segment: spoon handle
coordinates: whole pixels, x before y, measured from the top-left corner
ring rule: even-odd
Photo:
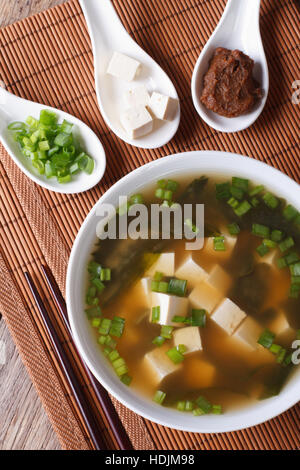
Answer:
[[[11,98],[13,95],[4,89],[6,88],[0,86],[0,134],[3,130],[5,126],[6,127],[9,121],[11,121],[11,117],[8,111],[13,104],[12,101],[13,101]]]
[[[116,40],[120,44],[123,35],[128,35],[110,0],[80,0],[80,4],[84,14],[90,35],[94,53],[106,55],[108,50],[111,50]],[[128,36],[126,40],[128,43]]]
[[[261,0],[228,0],[222,16],[215,31],[216,33],[221,27],[226,29],[228,35],[253,35],[256,27],[259,26],[259,22],[260,8]]]

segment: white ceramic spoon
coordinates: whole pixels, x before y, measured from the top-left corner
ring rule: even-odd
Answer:
[[[146,148],[158,148],[167,143],[174,135],[178,128],[180,120],[180,105],[173,121],[154,121],[154,129],[151,133],[138,139],[130,139],[120,123],[120,112],[124,107],[124,92],[134,86],[145,85],[149,92],[156,91],[174,98],[178,98],[175,87],[167,75],[155,61],[139,46],[134,41],[124,28],[110,0],[79,0],[87,23],[92,44],[94,59],[96,93],[100,110],[106,123],[117,136],[126,142],[137,147]],[[127,82],[106,74],[107,67],[114,51],[123,53],[139,61],[142,65],[141,72],[133,82]]]
[[[218,131],[227,132],[235,132],[240,131],[250,126],[258,118],[264,107],[267,98],[269,86],[269,79],[268,68],[260,33],[259,20],[260,0],[228,0],[226,7],[220,21],[215,30],[203,49],[196,63],[193,74],[191,86],[193,102],[196,109],[201,118],[209,125]],[[255,79],[258,81],[263,91],[263,96],[256,104],[250,112],[234,118],[228,118],[221,116],[206,108],[200,101],[203,84],[203,77],[207,70],[214,51],[217,47],[222,47],[230,49],[238,49],[252,58],[255,62],[253,74]]]
[[[65,194],[78,193],[88,190],[97,184],[103,176],[106,165],[106,159],[104,150],[102,145],[95,133],[84,123],[75,117],[57,109],[20,98],[10,93],[3,88],[0,88],[0,139],[3,145],[14,161],[24,173],[36,183],[49,190]],[[24,121],[30,115],[38,119],[41,109],[48,109],[53,111],[59,116],[59,123],[65,119],[74,124],[73,133],[84,149],[95,161],[95,165],[93,173],[89,175],[83,172],[73,177],[71,182],[63,184],[58,183],[57,178],[51,178],[47,179],[45,175],[40,175],[37,170],[33,167],[29,158],[24,156],[20,150],[19,144],[15,142],[12,136],[12,132],[7,129],[8,124],[14,121]]]

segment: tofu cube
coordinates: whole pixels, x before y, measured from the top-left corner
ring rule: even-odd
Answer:
[[[151,292],[152,294],[151,287],[151,281],[152,281],[150,277],[145,277],[140,280],[140,285],[142,293],[145,299],[145,305],[150,306],[151,300]]]
[[[198,389],[214,387],[216,384],[216,378],[217,374],[216,367],[210,362],[200,357],[192,356],[184,360],[184,382],[187,387],[191,387],[193,389],[197,388]]]
[[[259,346],[257,342],[260,336],[263,329],[254,319],[247,315],[247,318],[242,322],[233,335],[233,339],[234,338],[241,342],[244,346],[253,351],[258,349],[258,345]]]
[[[233,302],[229,298],[225,298],[218,306],[214,311],[211,317],[216,323],[230,335],[232,335],[241,323],[246,317],[246,314]]]
[[[166,120],[171,120],[175,117],[178,107],[178,100],[165,95],[161,94],[157,92],[153,92],[150,99],[149,107],[154,115],[157,119]]]
[[[125,98],[126,107],[129,108],[139,106],[146,106],[149,104],[150,96],[145,86],[137,86],[139,87],[132,88],[126,91],[124,98]]]
[[[292,329],[286,317],[285,313],[281,310],[276,314],[276,317],[272,320],[268,326],[269,330],[273,332],[276,336],[279,336],[283,338],[281,339],[286,339],[287,342],[291,342],[295,337],[295,332],[293,328]]]
[[[176,270],[175,275],[177,278],[187,280],[188,282],[188,287],[194,287],[202,281],[206,279],[208,275],[206,271],[194,261],[190,254],[185,260],[181,266]]]
[[[166,354],[166,350],[169,348],[159,347],[147,353],[144,358],[144,364],[151,377],[156,386],[168,375],[173,373],[182,367],[182,364],[174,364]]]
[[[174,276],[175,266],[175,253],[161,253],[157,261],[153,264],[147,272],[147,276],[151,276],[152,277],[154,276],[156,272],[162,272],[165,276],[170,277]]]
[[[160,318],[158,323],[162,325],[170,325],[176,327],[182,326],[181,324],[172,322],[172,318],[175,316],[186,316],[188,312],[188,306],[189,302],[187,298],[175,296],[167,294],[162,293],[152,292],[151,300],[151,304],[150,321],[152,316],[152,307],[160,306]]]
[[[192,307],[199,309],[204,309],[210,314],[218,303],[221,301],[222,295],[217,289],[207,282],[203,280],[203,282],[196,286],[189,295],[189,299]]]
[[[173,335],[174,345],[177,346],[181,344],[186,346],[187,350],[184,354],[192,353],[193,352],[202,350],[202,344],[199,327],[190,326],[188,327],[180,328],[175,331]]]
[[[136,139],[145,135],[149,133],[153,130],[153,118],[144,106],[136,106],[125,111],[121,113],[120,119],[121,123],[129,137],[133,139]]]
[[[202,248],[203,252],[204,253],[215,258],[215,259],[224,260],[228,259],[231,255],[235,247],[237,241],[237,237],[232,236],[228,235],[221,235],[224,236],[224,242],[225,250],[223,251],[218,251],[214,249],[214,237],[206,237],[204,241],[204,247]]]
[[[141,67],[141,63],[136,60],[121,53],[115,51],[110,61],[107,69],[107,73],[116,77],[122,79],[126,81],[132,81],[138,73]]]
[[[225,296],[230,287],[232,282],[231,278],[221,266],[217,265],[215,265],[210,272],[209,272],[207,281],[214,287],[220,291]]]

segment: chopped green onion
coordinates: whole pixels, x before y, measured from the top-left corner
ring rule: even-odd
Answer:
[[[257,247],[256,250],[261,257],[265,256],[269,251],[269,248],[263,243]]]
[[[158,390],[155,393],[154,398],[153,396],[153,401],[154,401],[159,404],[162,404],[166,397],[166,393],[162,391]]]
[[[231,196],[230,187],[230,183],[226,182],[224,183],[217,183],[216,186],[216,198],[219,200],[228,200]]]
[[[157,190],[156,188],[155,195],[156,197],[162,199],[164,199],[164,190],[160,188],[158,188]]]
[[[168,180],[162,179],[157,182],[157,185],[162,189],[170,190],[173,192],[174,192],[178,189],[179,183],[173,180]]]
[[[272,230],[271,235],[271,240],[276,241],[274,242],[279,242],[281,241],[283,236],[283,232],[279,230],[275,229],[276,230]]]
[[[163,273],[159,272],[155,272],[154,279],[156,281],[160,281],[162,280],[164,276]]]
[[[126,365],[126,364],[123,365],[115,369],[116,374],[120,377],[123,376],[128,373],[128,369]]]
[[[285,356],[282,363],[285,366],[287,366],[291,364],[292,360],[293,353],[292,352],[286,355]]]
[[[213,240],[214,250],[217,251],[226,251],[225,242],[224,244],[225,240],[224,236],[216,236],[218,237],[214,237]]]
[[[259,194],[264,190],[264,186],[262,185],[260,185],[253,188],[253,189],[248,192],[250,193],[248,193],[250,197],[251,197],[255,196]]]
[[[285,255],[284,260],[285,258],[286,263],[288,266],[297,262],[300,261],[299,255],[295,252],[290,252],[289,254]]]
[[[276,209],[279,203],[279,201],[275,196],[268,192],[264,194],[263,199],[265,203],[268,207],[272,209]]]
[[[296,209],[291,205],[287,205],[283,211],[283,215],[286,219],[286,220],[290,221],[296,218],[296,217],[298,213],[297,209]]]
[[[294,246],[294,241],[292,237],[289,237],[284,240],[278,245],[281,252],[283,252],[287,250],[293,246]]]
[[[152,313],[151,322],[154,323],[158,323],[160,319],[160,306],[154,306],[156,307],[152,307]]]
[[[291,276],[291,283],[294,284],[300,284],[300,276]]]
[[[122,375],[120,380],[127,386],[129,386],[132,380],[132,376],[131,378],[128,374],[123,374],[125,375]]]
[[[273,343],[275,336],[270,330],[266,329],[262,332],[262,333],[258,340],[258,343],[264,347],[268,349],[270,348]]]
[[[151,290],[155,292],[166,293],[168,292],[168,287],[169,283],[165,281],[159,281],[153,280],[155,281],[151,281]]]
[[[113,336],[120,337],[122,336],[125,324],[125,320],[123,318],[115,316],[112,321],[110,330],[110,334]]]
[[[296,283],[298,284],[292,284],[290,288],[289,295],[290,298],[296,298],[296,300],[299,296],[300,292],[300,284]]]
[[[99,344],[104,345],[106,341],[106,336],[102,335],[98,338],[98,340]]]
[[[180,343],[177,347],[177,350],[182,354],[183,354],[187,351],[187,347],[185,345],[181,344]]]
[[[130,197],[130,204],[143,204],[144,200],[142,194],[135,194]]]
[[[226,202],[234,209],[236,209],[239,205],[239,201],[233,197],[232,197]]]
[[[193,413],[195,416],[199,416],[205,414],[201,408],[195,408],[194,410],[193,408]]]
[[[20,144],[23,155],[30,158],[32,162],[32,166],[37,169],[40,174],[45,174],[47,178],[56,177],[59,183],[64,184],[69,182],[75,174],[82,170],[90,174],[94,168],[94,160],[83,152],[80,153],[73,142],[72,124],[65,121],[60,125],[57,124],[58,115],[48,110],[41,110],[39,120],[30,116],[26,119],[26,123],[16,122],[8,125],[8,129],[12,131],[14,139]]]
[[[109,333],[112,321],[110,319],[104,318],[103,318],[101,322],[101,325],[98,331],[100,335],[107,335]]]
[[[100,273],[100,280],[103,281],[107,281],[111,280],[111,270],[108,268],[103,268]]]
[[[173,323],[185,323],[187,322],[187,318],[184,316],[179,316],[177,315],[173,317],[172,320]]]
[[[207,399],[202,396],[199,396],[196,400],[197,407],[202,410],[203,413],[205,414],[209,413],[212,409],[212,405]]]
[[[105,287],[105,286],[101,280],[96,278],[93,278],[95,279],[91,279],[93,280],[91,281],[93,285],[97,288],[98,292],[101,293]]]
[[[71,181],[71,175],[69,174],[67,175],[59,177],[61,176],[58,176],[57,178],[58,182],[62,184],[63,184],[67,183]]]
[[[101,323],[101,319],[97,317],[93,317],[91,323],[92,327],[98,328],[99,327]]]
[[[206,321],[206,310],[202,309],[192,309],[191,314],[191,325],[194,326],[205,327]]]
[[[88,157],[87,163],[85,167],[82,169],[88,174],[92,174],[92,173],[94,169],[94,163],[95,163],[93,159],[90,157]]]
[[[278,364],[282,364],[283,361],[286,354],[286,349],[282,348],[281,349],[277,354],[276,361]]]
[[[170,280],[168,286],[168,293],[172,295],[180,296],[184,296],[186,292],[187,282],[186,280],[182,280],[173,278],[171,279]]]
[[[69,121],[64,120],[61,125],[60,127],[61,131],[62,132],[66,134],[70,134],[72,133],[73,125],[74,124],[67,122]]]
[[[290,266],[290,271],[293,277],[294,276],[300,276],[300,262],[298,262]]]
[[[287,266],[287,261],[286,263],[285,257],[284,257],[277,259],[276,263],[278,268],[281,269],[282,269]]]
[[[230,188],[230,192],[233,197],[239,200],[242,200],[244,196],[244,191],[237,187],[233,186]]]
[[[166,339],[171,339],[172,337],[172,333],[174,328],[172,326],[166,325],[162,325],[161,327],[161,331],[160,336],[161,336]]]
[[[90,307],[92,308],[85,309],[85,313],[86,313],[88,318],[91,318],[101,316],[102,314],[101,310],[99,306],[94,306],[96,307]]]
[[[274,343],[270,346],[269,351],[274,354],[278,354],[281,350],[283,348],[279,345]]]
[[[41,110],[40,113],[39,122],[47,126],[56,126],[57,122],[57,116],[54,112],[47,110]]]
[[[270,239],[263,239],[263,244],[269,248],[276,248],[277,244],[277,243]]]
[[[210,411],[214,414],[218,414],[216,415],[222,414],[222,406],[220,405],[212,405],[212,410]]]
[[[251,208],[251,206],[247,200],[245,200],[239,204],[234,210],[235,214],[239,216],[241,216],[247,213]]]
[[[114,350],[110,352],[108,356],[111,361],[112,362],[113,362],[119,358],[120,356],[117,350],[114,349]],[[106,342],[107,337],[104,336]]]
[[[236,177],[232,177],[232,186],[240,189],[245,192],[249,191],[248,190],[248,188],[249,180],[247,179]]]
[[[176,406],[179,411],[185,411],[185,401],[179,401]]]
[[[236,235],[240,233],[240,228],[237,223],[232,223],[227,225],[228,230],[231,235]]]
[[[99,277],[101,273],[102,268],[100,264],[95,262],[96,261],[92,261],[88,263],[88,268],[87,268],[89,273],[96,277]]]
[[[166,352],[166,353],[173,363],[177,364],[181,363],[184,359],[184,357],[182,353],[175,347],[172,348]]]
[[[15,122],[10,123],[7,128],[10,130],[25,130],[26,128],[25,123],[19,121],[15,121]]]
[[[163,199],[167,201],[171,201],[173,196],[173,192],[170,190],[164,190],[160,188],[157,188],[155,192],[155,196],[158,198]]]
[[[260,200],[256,197],[252,197],[250,201],[252,206],[255,207],[256,207],[260,204]]]
[[[159,347],[163,345],[165,341],[165,338],[162,336],[158,336],[154,338],[152,342],[154,344],[157,346],[159,346]]]
[[[261,224],[255,223],[253,223],[252,226],[252,233],[257,236],[261,237],[265,239],[269,239],[270,237],[270,231],[269,227],[266,226]]]

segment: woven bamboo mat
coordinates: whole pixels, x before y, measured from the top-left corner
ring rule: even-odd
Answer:
[[[300,178],[298,129],[299,119],[299,107],[291,103],[292,84],[298,77],[297,37],[299,24],[299,13],[293,1],[262,0],[261,28],[270,71],[270,92],[265,111],[250,129],[237,134],[224,135],[213,130],[200,120],[192,105],[190,90],[190,80],[194,64],[203,46],[220,18],[225,5],[225,0],[149,0],[145,3],[134,0],[114,0],[114,5],[125,26],[135,40],[164,68],[176,85],[182,104],[182,120],[177,134],[171,142],[161,149],[149,151],[131,147],[116,138],[106,126],[98,110],[93,81],[93,60],[90,42],[82,12],[77,0],[72,0],[60,6],[7,27],[0,31],[0,76],[9,90],[19,96],[62,109],[80,118],[93,128],[103,142],[107,156],[107,171],[101,183],[89,192],[78,195],[62,195],[48,192],[37,186],[24,176],[0,146],[0,308],[64,449],[87,449],[91,447],[83,422],[42,326],[23,276],[25,270],[30,271],[45,293],[46,289],[40,269],[41,263],[48,263],[60,287],[64,291],[67,262],[74,238],[88,212],[103,193],[122,176],[140,165],[171,153],[189,150],[224,150],[251,156],[274,166],[299,182]],[[277,418],[256,427],[233,433],[213,434],[186,433],[162,427],[139,417],[113,400],[118,412],[136,449],[296,449],[300,447],[299,432],[300,410],[299,404]],[[108,448],[118,448],[101,411],[97,406],[88,383],[59,319],[56,319],[61,340],[65,342],[72,360],[101,425]],[[44,300],[54,307],[48,296]]]

